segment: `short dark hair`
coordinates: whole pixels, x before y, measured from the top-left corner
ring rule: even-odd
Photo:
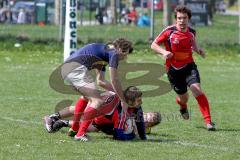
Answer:
[[[125,88],[124,95],[124,96],[126,100],[127,103],[129,101],[134,102],[135,100],[135,99],[142,96],[142,93],[137,87],[133,86],[129,86],[126,90]]]
[[[114,48],[119,49],[121,49],[124,53],[128,51],[130,53],[134,52],[133,51],[133,49],[132,42],[128,40],[125,38],[119,38],[114,41],[113,42]]]
[[[187,6],[183,5],[178,5],[174,10],[175,18],[177,18],[177,14],[178,12],[181,13],[186,13],[187,14],[189,19],[191,19],[192,13],[191,11]]]

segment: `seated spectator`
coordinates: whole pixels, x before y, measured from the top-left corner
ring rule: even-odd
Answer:
[[[137,24],[139,27],[146,27],[150,26],[150,17],[145,13],[139,17]]]

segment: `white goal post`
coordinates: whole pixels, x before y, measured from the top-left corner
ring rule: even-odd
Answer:
[[[65,30],[64,47],[64,62],[75,50],[76,52],[77,46],[77,0],[66,0],[66,6],[65,23]]]

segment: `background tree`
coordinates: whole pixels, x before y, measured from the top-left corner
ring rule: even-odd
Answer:
[[[116,0],[111,0],[111,7],[112,19],[113,17],[112,22],[113,24],[117,24],[117,17],[116,4]]]

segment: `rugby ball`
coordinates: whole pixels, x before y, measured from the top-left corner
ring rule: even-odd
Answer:
[[[125,121],[124,128],[124,134],[129,134],[133,132],[134,130],[134,119],[129,118]]]

